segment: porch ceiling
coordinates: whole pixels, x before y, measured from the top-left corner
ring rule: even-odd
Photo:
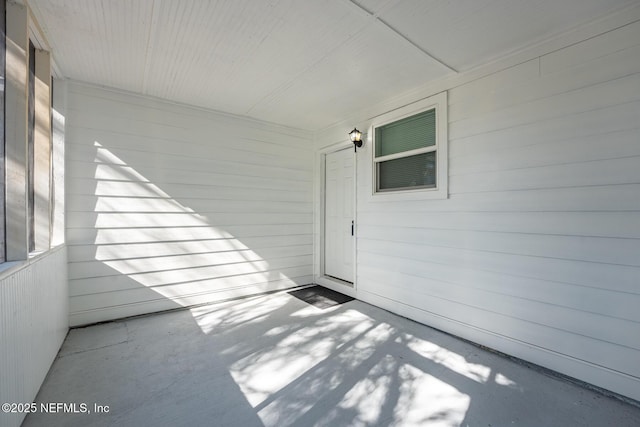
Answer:
[[[633,3],[638,0],[322,0],[219,0],[135,0],[30,0],[30,4],[54,53],[54,59],[64,77],[315,131],[330,125],[371,104],[399,95],[427,82],[471,69],[513,53]]]

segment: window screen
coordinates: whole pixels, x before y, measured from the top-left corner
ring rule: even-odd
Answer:
[[[34,146],[35,136],[35,55],[36,51],[34,46],[30,39],[29,44],[29,64],[28,87],[28,121],[27,180],[28,227],[28,248],[29,252],[35,251],[35,172],[34,168],[35,160],[35,148]]]

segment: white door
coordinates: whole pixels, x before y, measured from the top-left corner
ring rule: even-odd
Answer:
[[[354,207],[353,199],[354,183],[353,151],[348,149],[326,154],[325,190],[325,275],[330,276],[353,283],[353,235]]]

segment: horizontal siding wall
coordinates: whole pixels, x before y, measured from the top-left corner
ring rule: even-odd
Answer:
[[[357,269],[357,297],[453,333],[635,399],[640,399],[640,169],[640,23],[637,22],[462,85],[449,87],[449,198],[445,200],[399,201],[374,201],[371,196],[372,175],[370,146],[358,152]]]
[[[71,325],[77,325],[232,298],[309,283],[312,279],[312,141],[309,133],[81,84],[71,83],[68,96],[67,193],[67,240],[69,248],[70,309]]]
[[[29,261],[12,263],[17,265],[0,273],[0,372],[2,376],[0,383],[0,402],[27,403],[33,402],[68,331],[67,255],[65,246],[60,246]],[[0,425],[8,427],[19,426],[26,413],[0,413]]]

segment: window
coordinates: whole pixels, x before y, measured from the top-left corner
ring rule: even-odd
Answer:
[[[446,93],[442,93],[427,99],[381,116],[375,120],[371,130],[373,138],[374,194],[379,195],[390,193],[420,193],[420,197],[439,198],[447,198],[447,142]]]
[[[50,57],[49,52],[36,48],[30,40],[29,47],[28,114],[27,165],[28,249],[29,253],[43,251],[50,248],[51,220],[51,147],[52,143],[51,124],[51,84]]]
[[[27,103],[28,107],[27,126],[28,133],[27,136],[27,205],[28,237],[28,251],[32,253],[35,249],[35,186],[34,188],[35,174],[34,161],[35,157],[34,146],[36,117],[35,112],[35,94],[36,50],[31,40],[29,40],[28,65],[29,74],[28,77],[28,99]]]
[[[30,20],[27,6],[16,2],[3,3],[6,8],[5,46],[10,47],[11,54],[2,55],[6,62],[6,70],[12,71],[2,75],[7,79],[2,86],[3,90],[4,113],[2,125],[5,136],[2,156],[5,180],[3,188],[4,194],[4,227],[0,227],[4,232],[4,261],[21,261],[51,249],[52,162],[51,91],[51,55],[46,49],[46,41],[39,32],[36,24]]]

